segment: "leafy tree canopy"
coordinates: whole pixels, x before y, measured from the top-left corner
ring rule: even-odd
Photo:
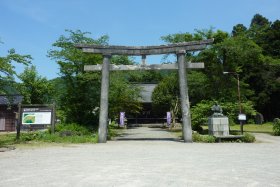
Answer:
[[[75,47],[76,44],[89,44],[108,45],[108,36],[102,36],[97,39],[92,39],[87,35],[91,34],[87,32],[66,30],[67,35],[60,36],[58,40],[53,44],[53,48],[49,52],[49,58],[56,60],[60,67],[61,80],[55,81],[56,87],[64,88],[62,92],[59,92],[58,100],[59,108],[61,111],[61,118],[68,122],[93,126],[97,126],[99,108],[100,96],[101,72],[84,72],[83,69],[84,65],[93,65],[102,63],[102,56],[97,54],[85,53]],[[141,107],[140,103],[138,101],[139,93],[138,89],[131,87],[125,78],[125,74],[120,72],[119,74],[111,73],[110,92],[109,103],[110,107],[109,116],[115,119],[123,108],[126,108],[133,113],[137,113]],[[126,56],[113,56],[110,61],[114,64],[134,64],[133,59]]]
[[[32,67],[26,67],[24,71],[24,72],[19,75],[19,79],[23,82],[19,83],[17,87],[21,95],[23,95],[23,104],[45,104],[50,103],[52,102],[51,98],[52,98],[53,91],[54,91],[51,83],[45,78],[40,76],[37,71],[35,66],[30,66]]]
[[[87,36],[91,33],[83,32],[79,30],[75,31],[70,30],[66,30],[67,35],[60,36],[58,40],[53,44],[53,48],[48,52],[48,56],[59,64],[60,68],[61,81],[59,81],[59,84],[64,86],[57,86],[64,88],[63,92],[59,92],[60,96],[56,96],[58,105],[59,105],[59,109],[63,111],[63,115],[61,118],[65,119],[65,121],[71,123],[75,123],[87,125],[93,125],[94,121],[97,121],[97,116],[92,112],[99,104],[100,82],[100,73],[85,73],[83,70],[84,65],[89,64],[98,64],[102,63],[102,56],[93,54],[84,53],[80,50],[75,47],[76,44],[94,44],[107,45],[108,40],[108,36],[102,36],[97,39],[93,39]]]
[[[278,28],[279,22],[278,20],[272,23],[264,17],[260,15],[255,15],[248,30],[243,24],[238,24],[234,26],[231,36],[226,32],[218,30],[214,31],[212,27],[208,30],[196,30],[194,34],[186,33],[170,34],[161,38],[166,42],[172,43],[213,38],[215,39],[215,43],[199,53],[186,54],[186,61],[196,61],[205,63],[205,69],[198,71],[188,71],[188,79],[190,100],[193,107],[202,100],[216,100],[221,103],[225,103],[229,102],[233,103],[238,101],[237,88],[237,74],[231,74],[223,75],[224,71],[239,73],[241,93],[241,100],[245,103],[250,102],[250,107],[254,106],[257,110],[265,115],[269,119],[278,112],[279,116],[279,103],[274,96],[280,93],[279,80],[280,75],[278,69],[280,69],[278,54],[278,48],[280,50],[278,33],[280,32]],[[204,95],[192,92],[201,89]],[[163,101],[166,95],[162,93],[162,97],[157,97]],[[177,95],[173,93],[173,98]],[[193,91],[192,87],[196,88]]]
[[[9,94],[9,91],[14,79],[17,75],[16,71],[15,70],[15,63],[27,65],[31,63],[32,57],[29,55],[21,55],[16,53],[15,49],[11,49],[7,52],[9,53],[5,56],[0,56],[0,94]]]

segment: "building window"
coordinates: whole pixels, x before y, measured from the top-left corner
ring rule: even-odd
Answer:
[[[4,132],[5,128],[5,118],[1,116],[0,117],[0,130],[3,130]]]

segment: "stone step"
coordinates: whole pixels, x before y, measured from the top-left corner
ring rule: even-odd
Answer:
[[[162,123],[158,123],[156,124],[128,124],[127,127],[144,127],[155,128],[159,128],[164,127],[164,124]]]

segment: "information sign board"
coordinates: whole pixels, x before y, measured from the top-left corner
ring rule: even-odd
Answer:
[[[22,115],[21,113],[22,118],[21,121],[23,125],[50,125],[52,122],[52,110],[53,109],[44,107],[42,108],[38,107],[36,108],[22,108]]]
[[[246,115],[244,114],[239,114],[238,116],[238,120],[242,121],[246,121]]]

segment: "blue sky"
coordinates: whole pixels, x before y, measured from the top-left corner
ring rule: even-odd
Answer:
[[[53,43],[62,35],[66,34],[65,29],[88,31],[92,33],[90,37],[97,38],[106,34],[110,37],[109,43],[113,45],[158,45],[163,44],[160,37],[165,35],[183,32],[188,32],[192,33],[195,29],[208,29],[211,27],[225,31],[231,32],[233,26],[239,23],[241,23],[248,27],[252,18],[257,12],[272,21],[280,18],[280,0],[171,0],[101,0],[0,0],[0,21],[1,25],[0,34],[0,40],[5,43],[0,45],[0,56],[6,55],[8,49],[15,48],[17,53],[24,54],[30,54],[34,59],[32,62],[37,68],[41,75],[50,79],[58,76],[59,71],[57,63],[47,57],[47,51],[51,49]],[[162,56],[153,56],[147,58],[148,63],[160,63]],[[23,66],[16,66],[18,72],[23,72]]]

